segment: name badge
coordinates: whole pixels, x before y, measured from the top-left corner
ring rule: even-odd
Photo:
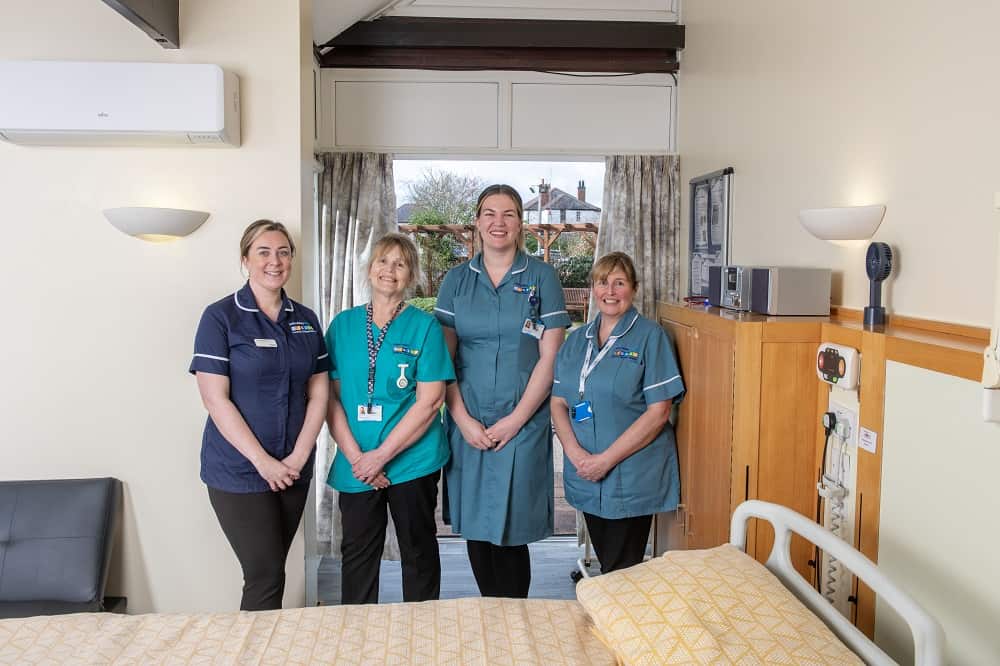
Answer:
[[[370,410],[366,404],[360,404],[358,407],[358,421],[363,422],[367,421],[372,422],[382,422],[382,405],[373,404]]]
[[[525,321],[521,332],[534,338],[541,339],[543,333],[545,329],[545,325],[540,322],[533,321],[530,317]]]
[[[276,340],[272,339],[254,339],[255,345],[260,348],[277,348],[277,344]]]
[[[592,418],[593,414],[590,401],[581,401],[572,406],[571,411],[571,415],[575,422],[583,422]]]

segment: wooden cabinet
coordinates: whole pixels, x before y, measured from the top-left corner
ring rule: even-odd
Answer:
[[[825,318],[779,318],[660,303],[659,320],[674,342],[687,393],[679,409],[676,428],[681,479],[682,506],[675,512],[658,517],[659,548],[709,548],[728,542],[732,509],[746,499],[757,498],[788,506],[811,518],[815,516],[819,417],[822,413],[820,383],[814,372],[815,355]],[[768,525],[752,526],[748,541],[748,552],[763,561],[774,537]],[[793,560],[803,576],[812,579],[812,549],[802,540],[793,541]]]

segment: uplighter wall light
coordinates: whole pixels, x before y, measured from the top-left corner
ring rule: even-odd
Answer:
[[[886,209],[884,205],[870,205],[866,206],[837,207],[799,210],[799,217],[801,225],[814,236],[823,240],[865,240],[872,237],[882,221]]]
[[[121,207],[103,210],[104,215],[113,226],[124,233],[150,242],[161,242],[173,240],[188,235],[204,223],[209,216],[208,212],[181,209],[150,207]]]

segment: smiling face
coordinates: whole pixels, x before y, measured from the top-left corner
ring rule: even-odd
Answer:
[[[372,260],[369,272],[369,278],[373,292],[394,299],[400,299],[412,282],[413,271],[399,247],[393,245]]]
[[[484,247],[500,251],[507,251],[519,245],[521,230],[521,219],[518,206],[512,197],[505,194],[493,194],[482,200],[476,220],[476,225]]]
[[[593,287],[593,296],[602,315],[606,318],[616,319],[621,316],[631,308],[635,293],[635,287],[629,278],[623,270],[617,268],[608,273],[604,278],[595,280]]]
[[[289,278],[292,266],[293,249],[287,236],[280,231],[267,231],[262,233],[253,240],[243,260],[244,269],[248,272],[251,285],[274,291],[281,290]]]

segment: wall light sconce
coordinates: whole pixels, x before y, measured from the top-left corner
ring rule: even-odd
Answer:
[[[882,205],[869,205],[863,206],[837,207],[799,210],[799,220],[804,228],[817,238],[824,240],[864,240],[872,237],[883,219],[886,207]]]
[[[122,207],[106,209],[102,212],[113,226],[124,233],[151,242],[161,242],[173,240],[188,235],[204,223],[209,216],[208,212],[170,208],[148,207]]]

